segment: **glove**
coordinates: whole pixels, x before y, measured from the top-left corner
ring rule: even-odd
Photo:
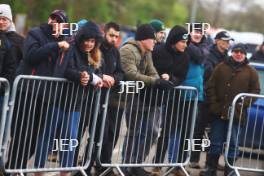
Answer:
[[[165,90],[169,90],[174,88],[174,84],[170,81],[169,81],[162,79],[157,79],[155,83],[155,87],[159,88],[157,89]]]

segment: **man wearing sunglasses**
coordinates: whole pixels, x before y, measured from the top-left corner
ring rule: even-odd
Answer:
[[[255,69],[248,65],[249,63],[246,57],[246,45],[239,43],[232,48],[232,52],[231,56],[217,66],[213,72],[210,78],[207,86],[206,93],[209,103],[209,108],[211,115],[212,120],[211,127],[210,139],[211,143],[208,153],[207,157],[207,161],[208,169],[201,175],[208,176],[215,176],[216,174],[217,166],[219,158],[222,153],[225,140],[227,135],[229,122],[229,118],[228,113],[233,101],[234,97],[238,94],[242,92],[247,93],[259,94],[260,90],[259,80],[258,75]],[[246,99],[243,104],[244,105],[237,104],[236,111],[234,118],[234,123],[232,128],[229,152],[227,160],[233,166],[239,154],[238,145],[236,139],[239,139],[239,133],[241,126],[246,120],[246,109],[248,104]],[[224,174],[225,176],[229,175],[230,176],[236,175],[231,168],[229,168],[226,163]]]

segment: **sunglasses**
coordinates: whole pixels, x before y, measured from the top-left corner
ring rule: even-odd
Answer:
[[[237,53],[246,54],[241,50],[233,50],[234,53],[239,54]]]

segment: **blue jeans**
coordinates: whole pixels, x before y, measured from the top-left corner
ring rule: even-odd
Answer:
[[[177,133],[176,135],[172,135],[169,139],[168,157],[168,162],[173,163],[177,162],[178,161],[178,157],[177,159],[179,153],[180,147],[179,149],[180,141],[180,135]]]
[[[211,125],[211,131],[210,138],[211,144],[209,149],[208,154],[218,155],[222,154],[224,141],[225,142],[226,142],[228,130],[229,121],[227,120],[223,120],[219,118],[215,118]],[[239,154],[239,142],[235,141],[238,139],[239,141],[239,136],[238,132],[242,131],[241,130],[240,128],[237,124],[233,124],[232,129],[231,137],[230,142],[229,150],[228,154],[228,158],[236,158]]]
[[[41,129],[41,130],[37,144],[37,148],[35,161],[34,165],[39,168],[43,168],[47,159],[48,154],[50,154],[54,148],[61,150],[59,154],[60,162],[62,167],[69,167],[73,166],[74,156],[76,148],[71,147],[76,145],[77,138],[80,118],[80,112],[65,112],[59,109],[55,108],[52,114],[52,110],[50,110],[46,122],[46,128]],[[59,147],[54,147],[55,138],[57,143]],[[66,146],[63,149],[62,146]]]
[[[124,139],[123,149],[122,152],[123,162],[128,163],[140,163],[144,161],[150,150],[153,145],[157,140],[159,128],[161,121],[161,110],[160,106],[155,108],[151,107],[149,112],[148,110],[149,107],[145,107],[145,111],[143,113],[142,111],[138,112],[138,116],[137,120],[135,120],[137,112],[135,109],[132,109],[132,115],[130,116],[130,112],[129,110],[126,114],[126,122],[128,126],[128,130]]]

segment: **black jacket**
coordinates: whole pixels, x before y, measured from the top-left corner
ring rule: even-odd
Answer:
[[[9,80],[9,82],[12,82],[15,76],[16,64],[16,60],[13,54],[12,55],[13,47],[11,43],[8,39],[6,35],[6,33],[0,32],[0,77],[3,77]]]
[[[53,76],[56,63],[57,62],[61,59],[63,51],[59,48],[58,43],[58,42],[63,40],[63,37],[59,37],[58,39],[55,39],[52,34],[52,26],[48,24],[44,24],[39,27],[36,27],[29,31],[24,43],[24,55],[23,59],[20,63],[18,70],[18,74],[23,74],[43,76]]]
[[[209,54],[207,55],[205,60],[204,61],[205,68],[204,79],[206,83],[209,79],[213,71],[216,66],[217,65],[221,62],[225,60],[227,56],[227,52],[223,53],[220,53],[219,50],[218,50],[216,45],[214,45],[216,44],[212,45],[209,51]]]
[[[176,86],[180,85],[185,78],[186,77],[189,65],[189,60],[190,60],[189,56],[186,51],[182,53],[175,51],[172,47],[171,49],[171,44],[174,43],[174,39],[177,34],[177,30],[172,29],[170,32],[166,41],[166,43],[155,46],[155,47],[152,53],[153,61],[153,63],[159,75],[161,75],[165,73],[169,74],[170,78],[170,79],[174,84]]]
[[[113,76],[115,80],[115,85],[119,84],[120,81],[124,79],[124,72],[121,67],[120,58],[120,54],[118,50],[114,46],[110,46],[106,44],[106,41],[104,41],[100,47],[100,48],[102,55],[102,65],[101,70],[102,68],[102,73],[111,76]]]
[[[17,33],[13,31],[9,31],[11,32],[7,32],[6,35],[9,40],[11,43],[13,47],[13,51],[12,53],[14,56],[15,57],[17,66],[18,66],[20,62],[23,58],[23,49],[24,41],[24,37],[23,37]]]
[[[252,58],[251,56],[250,61],[257,62],[259,62],[264,63],[264,52],[259,50],[260,51],[258,51],[252,55]]]
[[[87,54],[80,51],[76,45],[73,45],[66,54],[64,58],[63,63],[57,70],[55,75],[59,75],[58,74],[58,71],[62,71],[65,70],[64,75],[66,78],[78,84],[80,83],[80,72],[85,71],[86,71],[89,73],[90,77],[90,81],[92,81],[93,78],[92,73],[94,73],[100,76],[102,76],[101,70],[98,66],[97,68],[92,65],[88,62],[88,56]],[[60,73],[59,73],[60,76],[62,74]]]
[[[110,95],[109,105],[112,106],[117,106],[119,101],[119,94],[116,92],[119,92],[121,87],[120,86],[120,81],[124,80],[124,72],[121,67],[120,58],[120,54],[118,50],[112,45],[110,46],[105,39],[104,41],[100,47],[100,48],[102,55],[102,65],[101,70],[102,68],[102,73],[113,77],[115,81],[115,85],[112,87]],[[101,102],[102,101],[104,101],[104,98],[106,94],[107,89],[103,89],[102,96],[103,94]]]
[[[80,82],[80,72],[85,71],[87,71],[90,75],[90,81],[92,81],[92,73],[99,74],[97,75],[102,76],[101,69],[100,70],[101,62],[101,57],[97,62],[95,61],[91,64],[88,60],[88,54],[81,51],[81,43],[86,39],[93,38],[97,41],[95,47],[98,47],[99,43],[101,39],[101,34],[98,27],[95,23],[91,22],[88,22],[78,31],[76,35],[74,40],[75,42],[72,46],[67,52],[63,61],[61,62],[64,64],[58,64],[63,68],[61,69],[56,69],[59,70],[65,70],[64,76],[70,80],[71,80],[79,84]]]

